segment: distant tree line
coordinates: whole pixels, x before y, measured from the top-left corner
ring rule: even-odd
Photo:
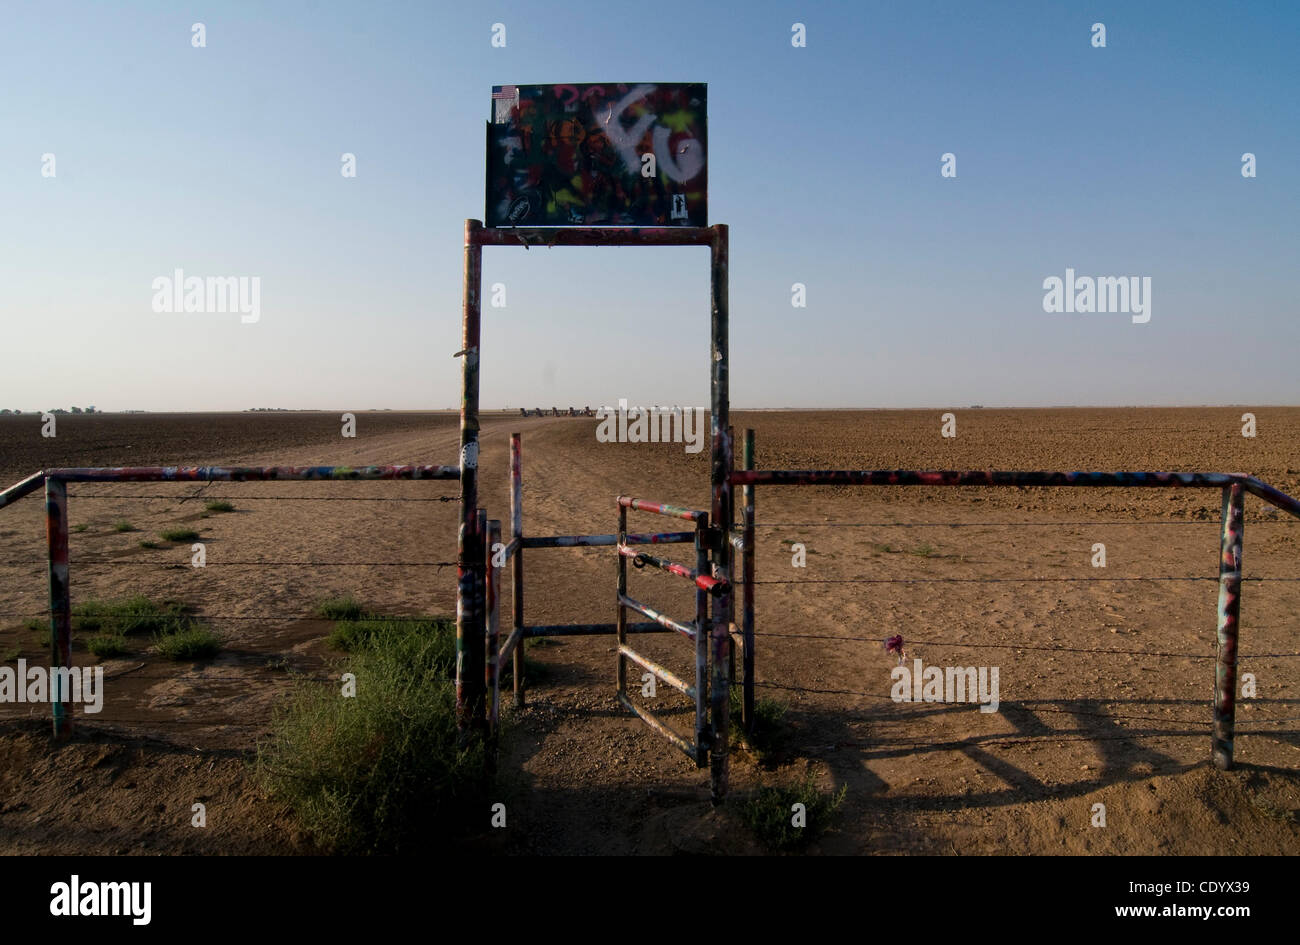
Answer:
[[[95,414],[97,411],[95,406],[88,406],[84,408],[73,406],[69,408],[54,408],[44,412],[57,415],[74,414]],[[19,409],[0,408],[0,416],[9,415],[22,415],[23,411]],[[32,411],[33,414],[39,411]]]

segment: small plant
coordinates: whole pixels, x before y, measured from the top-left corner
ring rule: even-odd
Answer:
[[[463,746],[457,732],[454,686],[446,676],[446,631],[452,622],[440,619],[440,635],[392,629],[353,636],[346,670],[355,674],[355,696],[341,699],[337,686],[301,681],[288,707],[276,712],[271,742],[258,745],[258,770],[272,794],[288,803],[319,844],[341,853],[392,853],[424,849],[472,831],[489,803],[491,782],[481,741],[473,740]]]
[[[847,784],[834,794],[820,791],[810,774],[804,781],[793,787],[764,787],[740,807],[740,816],[762,844],[773,852],[785,852],[802,848],[829,828],[847,793]],[[804,807],[805,826],[795,826],[795,803]]]
[[[87,523],[81,523],[74,525],[72,530],[77,533],[82,533],[86,531],[89,527]]]
[[[188,608],[180,602],[168,600],[155,602],[142,595],[109,601],[91,600],[72,608],[72,629],[79,633],[102,633],[122,636],[138,633],[169,634],[185,629],[195,622],[188,614]]]
[[[197,625],[193,625],[183,630],[158,636],[156,642],[157,649],[163,655],[174,660],[189,660],[210,658],[220,651],[220,639],[212,632]]]
[[[112,525],[113,530],[118,533],[135,531],[136,529],[132,524],[125,520],[117,520]]]
[[[130,651],[124,637],[107,634],[102,634],[90,638],[87,642],[87,648],[95,656],[100,659],[112,658],[127,655]]]
[[[923,557],[930,557],[936,553],[936,549],[927,543],[919,546],[912,552],[912,554]]]
[[[364,607],[350,594],[320,600],[313,609],[316,616],[323,619],[336,620],[358,620],[364,615]]]
[[[7,663],[16,660],[22,650],[19,647],[15,646],[0,653],[0,663]]]
[[[171,542],[188,542],[197,540],[200,537],[198,532],[191,529],[175,528],[160,532],[160,536],[164,541]]]
[[[235,507],[229,501],[213,499],[206,502],[204,507],[207,512],[226,513],[233,512]]]
[[[143,540],[139,542],[139,547],[143,549],[157,549],[161,547],[158,543],[151,540]]]
[[[789,732],[784,720],[788,707],[784,704],[768,697],[759,697],[755,699],[753,732],[747,733],[741,728],[743,711],[743,690],[738,684],[730,687],[730,705],[731,731],[734,741],[742,744],[750,750],[761,765],[768,766],[773,763],[777,754],[785,747]]]
[[[34,618],[27,619],[23,625],[25,629],[35,632],[42,633],[47,632],[49,628],[48,618]]]

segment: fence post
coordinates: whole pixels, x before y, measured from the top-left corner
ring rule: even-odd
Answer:
[[[697,767],[703,768],[706,763],[708,747],[708,737],[706,705],[708,689],[708,675],[707,664],[710,635],[709,608],[709,596],[707,592],[696,586],[695,625],[696,629],[695,646],[695,738]],[[709,575],[709,556],[708,523],[706,518],[696,522],[695,540],[696,570],[699,575]]]
[[[711,253],[711,411],[711,521],[713,525],[713,576],[730,582],[731,542],[727,531],[733,519],[730,480],[732,455],[729,424],[729,231],[725,224],[712,226]],[[710,750],[712,802],[721,803],[728,789],[729,739],[729,687],[730,629],[732,621],[732,590],[728,589],[713,597],[711,707],[712,726]]]
[[[495,549],[500,545],[501,525],[500,520],[492,519],[487,525],[485,548],[486,587],[485,682],[488,689],[487,722],[489,737],[495,742],[499,723],[500,679],[499,652],[500,568],[494,564]]]
[[[70,643],[71,635],[68,545],[67,489],[64,480],[50,477],[45,482],[50,617],[50,668],[51,686],[50,693],[54,734],[57,739],[70,736],[72,725],[71,712],[67,705],[69,693],[62,687],[69,675],[55,672],[59,668],[71,668]]]
[[[479,371],[481,268],[482,248],[477,239],[482,223],[467,219],[465,227],[463,305],[462,318],[462,399],[460,415],[460,455],[461,515],[458,554],[457,623],[457,720],[462,736],[472,730],[482,730],[485,724],[482,660],[484,649],[484,549],[477,504],[477,480],[479,417]]]
[[[627,591],[627,560],[620,552],[617,556],[617,602],[616,631],[618,651],[616,674],[616,684],[617,696],[621,699],[626,697],[627,681],[626,660],[622,648],[627,644],[626,611],[622,601]],[[626,543],[627,531],[627,509],[620,501],[617,531],[617,541],[620,545]]]
[[[754,627],[755,613],[754,573],[755,569],[755,486],[747,483],[742,489],[742,647],[743,707],[742,724],[746,734],[752,734],[754,725],[755,683]],[[755,469],[755,431],[748,427],[744,433],[742,452],[742,467],[746,470]]]
[[[1221,770],[1229,770],[1233,765],[1239,619],[1242,571],[1242,549],[1244,534],[1244,489],[1239,482],[1222,489],[1222,524],[1220,556],[1217,637],[1217,645],[1212,752],[1214,764]]]
[[[512,559],[512,633],[519,634],[513,654],[513,686],[515,707],[523,707],[525,700],[525,640],[522,633],[523,622],[523,595],[524,591],[522,549],[521,544],[517,544]],[[523,535],[522,514],[522,476],[521,433],[512,433],[510,444],[511,491],[510,502],[512,542],[522,542]]]

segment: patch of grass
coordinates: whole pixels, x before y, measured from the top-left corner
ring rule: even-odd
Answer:
[[[198,532],[192,529],[174,528],[160,532],[160,536],[164,541],[173,542],[188,542],[197,540],[200,537]]]
[[[206,502],[204,507],[207,512],[226,513],[233,512],[235,508],[229,501],[213,499]]]
[[[124,637],[110,634],[105,634],[92,637],[87,641],[87,648],[95,656],[100,659],[112,658],[126,655],[131,652]]]
[[[742,804],[739,812],[742,820],[753,832],[760,843],[773,852],[786,852],[802,848],[829,828],[847,792],[847,784],[833,794],[819,790],[812,777],[808,776],[803,782],[791,787],[769,787],[761,789],[751,798]],[[806,825],[802,827],[794,825],[794,804],[804,805]]]
[[[872,547],[876,552],[888,554],[893,553],[899,553],[902,549],[895,549],[889,544],[876,544]]]
[[[47,631],[49,627],[48,620],[44,618],[37,618],[33,617],[24,622],[24,628],[31,631],[43,633]]]
[[[139,633],[150,633],[160,635],[175,633],[186,629],[194,623],[186,605],[173,600],[153,601],[142,594],[110,601],[90,600],[72,608],[72,630],[77,633],[101,633],[122,636]]]
[[[927,543],[919,546],[911,552],[912,554],[923,557],[931,557],[936,553],[937,549]]]
[[[11,662],[17,659],[21,651],[20,647],[14,646],[7,650],[0,653],[0,663],[6,663]]]
[[[220,650],[219,638],[190,615],[188,605],[173,600],[153,601],[142,594],[108,601],[90,600],[73,608],[72,624],[73,632],[93,634],[87,645],[95,655],[101,657],[121,655],[129,651],[127,636],[151,634],[160,653],[170,658],[180,660],[210,657]]]
[[[150,540],[143,540],[139,542],[139,547],[143,549],[157,549],[161,547],[158,543]]]
[[[86,531],[89,527],[87,523],[80,523],[74,526],[73,526],[72,530],[77,533],[82,533]]]
[[[788,740],[789,730],[784,721],[788,708],[785,704],[768,697],[756,697],[754,708],[754,724],[752,733],[745,733],[742,727],[743,701],[742,686],[734,685],[729,689],[732,740],[742,744],[752,752],[759,763],[766,766],[772,763],[779,752],[784,749]]]
[[[212,632],[196,624],[174,633],[161,635],[156,638],[156,644],[159,652],[168,658],[175,660],[190,660],[212,658],[220,649],[220,639]]]
[[[379,615],[362,614],[355,618],[339,620],[325,641],[331,648],[351,653],[370,648],[395,645],[409,637],[424,638],[430,641],[430,647],[426,655],[443,675],[454,675],[456,656],[455,622],[444,618],[413,619],[408,617],[387,617]]]
[[[118,520],[112,523],[113,530],[120,533],[125,532],[129,532],[137,530],[132,524],[125,520]]]
[[[275,711],[272,740],[259,746],[257,766],[264,783],[274,796],[288,803],[320,844],[339,853],[393,853],[422,850],[486,826],[491,784],[481,743],[460,744],[457,735],[454,685],[447,677],[449,620],[429,621],[439,632],[412,632],[410,627],[422,622],[400,621],[402,631],[380,618],[370,618],[367,627],[345,635],[350,647],[346,670],[356,675],[356,695],[343,698],[338,684],[300,681],[287,707]]]
[[[323,599],[316,604],[313,611],[316,617],[332,620],[356,620],[361,618],[365,612],[364,608],[350,593],[340,596]]]

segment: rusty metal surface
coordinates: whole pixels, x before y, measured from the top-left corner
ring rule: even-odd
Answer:
[[[707,513],[703,511],[693,510],[664,503],[657,503],[628,496],[618,496],[618,503],[620,507],[688,520],[694,522],[699,522]]]
[[[680,564],[648,554],[628,545],[620,544],[617,551],[620,555],[631,560],[635,567],[649,566],[690,580],[697,588],[711,594],[722,593],[726,588],[726,583]]]
[[[674,673],[653,660],[633,650],[626,644],[620,644],[618,649],[622,655],[648,670],[673,687],[684,693],[693,700],[696,698],[696,689]]]

